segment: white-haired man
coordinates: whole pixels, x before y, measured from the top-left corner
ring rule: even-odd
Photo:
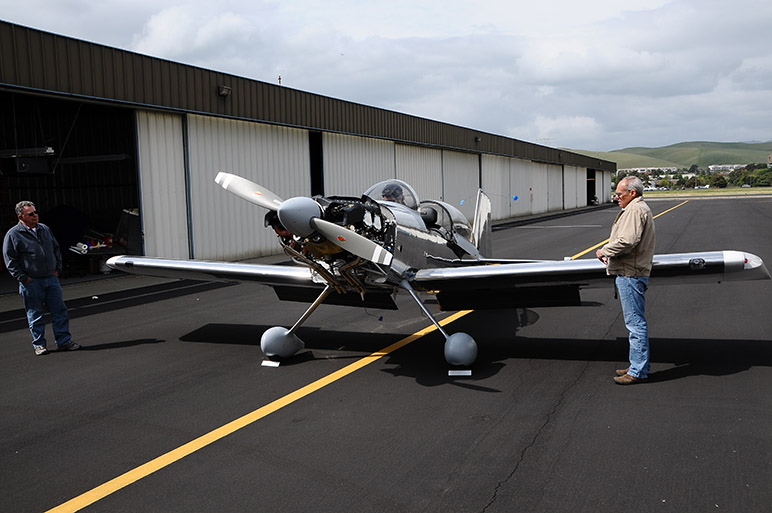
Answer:
[[[655,243],[655,231],[652,212],[642,198],[644,186],[639,178],[634,176],[627,176],[618,182],[615,196],[621,209],[612,226],[609,242],[596,251],[596,256],[607,265],[607,274],[614,276],[624,316],[625,325],[629,332],[629,368],[617,370],[614,380],[617,384],[628,385],[637,383],[648,378],[650,367],[650,353],[647,322],[645,315],[645,293],[648,289],[649,279],[652,267]]]

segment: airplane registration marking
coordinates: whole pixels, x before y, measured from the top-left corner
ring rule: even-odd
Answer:
[[[66,502],[47,511],[46,513],[76,512],[132,484],[237,431],[355,372],[401,348],[437,330],[433,324],[421,330],[338,370],[276,400],[191,441],[92,489]],[[470,313],[471,309],[457,312],[439,321],[440,326],[444,326]]]
[[[601,242],[587,249],[582,252],[570,257],[571,260],[575,260],[588,253],[604,245],[609,242],[608,238]],[[679,204],[654,216],[653,219],[655,219],[676,209],[686,204],[690,200],[686,200]]]

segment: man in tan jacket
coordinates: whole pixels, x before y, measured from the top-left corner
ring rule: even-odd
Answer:
[[[645,316],[645,296],[652,267],[655,243],[655,230],[651,211],[642,198],[644,188],[640,178],[633,176],[628,176],[619,181],[615,195],[621,209],[612,226],[609,242],[596,251],[596,256],[607,265],[607,274],[615,276],[615,281],[623,311],[625,324],[629,332],[629,356],[630,366],[625,369],[617,370],[614,380],[617,384],[626,385],[638,383],[647,378],[650,370],[650,355],[647,322]]]

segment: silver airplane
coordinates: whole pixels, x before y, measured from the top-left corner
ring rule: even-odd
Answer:
[[[567,261],[491,259],[491,201],[479,189],[472,225],[456,207],[438,200],[420,201],[412,187],[401,180],[386,180],[371,187],[360,197],[294,197],[287,200],[244,178],[221,171],[214,181],[227,191],[268,210],[264,224],[274,230],[285,253],[298,265],[292,266],[121,256],[109,258],[108,267],[135,274],[203,280],[256,281],[273,288],[280,300],[311,302],[310,306],[291,328],[273,327],[262,333],[261,348],[267,357],[289,358],[305,346],[294,332],[322,303],[396,310],[395,295],[402,290],[408,294],[445,338],[444,354],[448,365],[471,367],[477,356],[477,343],[467,333],[448,334],[424,305],[417,293],[434,295],[441,311],[454,310],[581,305],[580,289],[613,284],[603,263],[594,258]],[[740,251],[705,252],[655,255],[652,274],[657,284],[735,280],[771,279],[760,257]]]

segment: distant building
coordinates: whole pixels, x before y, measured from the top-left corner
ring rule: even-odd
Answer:
[[[724,165],[713,165],[707,166],[711,172],[724,171],[731,171],[737,169],[742,169],[746,167],[746,164],[728,164]]]
[[[679,169],[676,167],[646,167],[644,168],[632,168],[618,169],[618,172],[622,172],[630,173],[634,172],[643,173],[648,173],[654,171],[660,171],[664,173],[676,173]]]

